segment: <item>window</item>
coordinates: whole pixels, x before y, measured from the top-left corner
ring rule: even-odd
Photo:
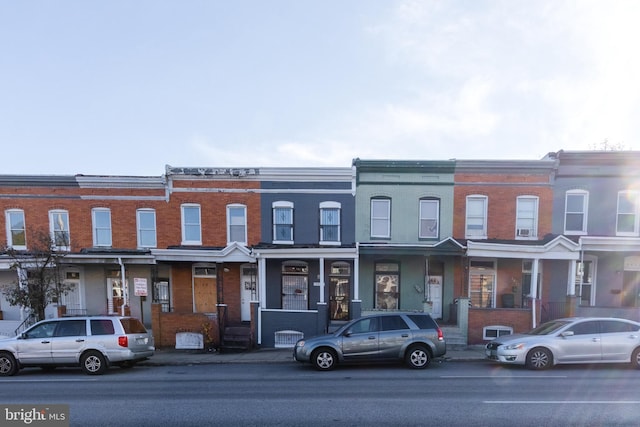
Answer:
[[[375,303],[375,308],[383,310],[397,310],[399,307],[399,282],[400,278],[399,273],[399,264],[392,262],[375,263],[375,282],[376,286]]]
[[[308,266],[306,262],[287,261],[282,264],[282,309],[287,310],[308,310]]]
[[[538,206],[538,197],[532,196],[521,196],[517,198],[516,229],[516,238],[523,239],[530,239],[537,238]]]
[[[91,319],[90,321],[91,333],[93,335],[112,335],[115,333],[115,329],[111,320],[107,320]]]
[[[6,214],[7,245],[15,249],[26,249],[26,232],[24,211],[16,209],[6,211]]]
[[[159,279],[155,282],[153,284],[152,294],[153,302],[160,304],[162,312],[170,312],[170,302],[169,287],[169,283],[168,279]]]
[[[419,206],[419,238],[437,238],[439,234],[438,225],[439,227],[439,200],[431,199],[421,199]]]
[[[465,234],[467,238],[481,238],[483,239],[487,237],[487,196],[467,196],[466,203],[466,230]]]
[[[600,333],[599,326],[599,321],[586,321],[584,322],[578,323],[567,329],[567,331],[572,331],[576,335],[594,335]]]
[[[92,210],[93,232],[93,242],[94,246],[110,247],[112,244],[111,221],[111,216],[110,209],[106,208],[95,208]]]
[[[320,243],[339,243],[341,238],[340,233],[340,221],[341,207],[340,203],[334,202],[322,202],[320,205]]]
[[[410,329],[404,320],[399,316],[380,316],[380,331],[389,331]]]
[[[639,328],[632,323],[620,321],[614,320],[600,320],[601,333],[620,333],[637,332]]]
[[[639,202],[638,192],[622,191],[618,193],[617,210],[617,220],[616,231],[617,235],[638,236],[638,210]]]
[[[154,209],[139,209],[137,212],[137,230],[138,248],[154,248],[157,246],[156,235],[156,214]]]
[[[63,321],[59,321],[56,329],[54,335],[56,337],[82,336],[86,336],[86,320],[67,320]]]
[[[371,199],[371,237],[382,238],[390,238],[390,217],[391,199],[386,199]]]
[[[565,233],[570,234],[585,234],[587,230],[586,226],[587,222],[588,193],[583,190],[571,190],[566,193],[565,210]]]
[[[227,205],[227,228],[228,243],[235,242],[246,244],[247,242],[246,206],[242,205]]]
[[[289,202],[281,201],[272,203],[273,217],[273,237],[275,242],[286,243],[293,244],[293,203]]]
[[[182,244],[187,245],[202,245],[201,232],[201,224],[200,205],[194,204],[185,204],[181,206],[182,214]]]
[[[367,318],[354,323],[349,329],[350,334],[359,334],[375,332],[379,331],[378,323],[379,321],[378,317],[373,317]]]
[[[69,250],[70,248],[69,219],[68,212],[64,210],[53,210],[49,212],[49,220],[51,237],[56,248],[63,250]]]

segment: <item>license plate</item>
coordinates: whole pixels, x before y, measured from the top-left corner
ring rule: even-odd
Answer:
[[[137,338],[136,341],[137,344],[147,344],[148,340],[148,338]]]

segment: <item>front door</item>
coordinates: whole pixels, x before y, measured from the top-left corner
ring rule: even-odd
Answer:
[[[108,310],[109,314],[123,314],[122,307],[124,303],[124,290],[123,283],[121,278],[111,278],[107,278],[107,288],[108,306]]]
[[[330,293],[329,295],[331,315],[331,320],[348,320],[349,316],[349,279],[333,277],[330,280]]]
[[[427,294],[428,298],[432,303],[432,309],[431,313],[432,317],[437,319],[442,317],[442,276],[430,276],[428,284],[428,292]]]
[[[215,278],[203,277],[194,277],[194,295],[195,311],[199,313],[213,313],[217,311],[217,284]]]
[[[241,321],[251,321],[251,301],[257,301],[257,296],[256,280],[257,276],[257,268],[255,264],[249,264],[241,266]]]

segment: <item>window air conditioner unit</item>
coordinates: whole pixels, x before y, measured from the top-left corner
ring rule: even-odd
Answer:
[[[534,234],[533,233],[531,229],[523,229],[519,228],[518,230],[517,228],[517,236],[520,237],[529,237]]]

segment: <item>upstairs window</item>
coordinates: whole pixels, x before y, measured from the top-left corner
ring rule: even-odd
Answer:
[[[272,203],[273,219],[273,232],[274,242],[293,244],[293,202],[280,201]]]
[[[53,210],[49,212],[49,219],[50,231],[53,243],[55,247],[61,250],[70,250],[70,244],[69,221],[69,216],[67,210]]]
[[[182,216],[182,245],[202,245],[201,230],[201,220],[200,205],[196,204],[184,204],[181,206]]]
[[[25,216],[23,210],[15,209],[5,211],[6,219],[7,245],[15,249],[22,250],[26,250],[26,239]]]
[[[247,242],[246,206],[242,205],[234,205],[227,205],[227,229],[228,243],[235,242],[246,244]]]
[[[383,198],[375,198],[371,200],[371,238],[390,238],[390,218],[391,200]]]
[[[465,236],[468,238],[474,238],[487,239],[487,206],[488,200],[486,196],[476,195],[466,197],[466,227]]]
[[[566,193],[565,208],[565,234],[586,234],[587,228],[587,216],[588,196],[588,192],[581,190],[571,190]]]
[[[437,238],[439,235],[439,200],[433,199],[421,199],[419,206],[419,238]]]
[[[95,247],[111,247],[112,243],[111,214],[110,209],[106,208],[94,208],[92,211],[93,235],[93,243]]]
[[[617,217],[616,234],[623,236],[638,236],[638,215],[639,197],[638,193],[629,191],[622,191],[618,193],[617,210]]]
[[[516,217],[516,238],[521,239],[530,239],[537,238],[538,208],[538,197],[532,196],[521,196],[517,198]]]
[[[156,214],[154,209],[137,209],[137,239],[139,248],[154,248],[157,246],[156,233]]]
[[[340,221],[341,207],[340,203],[334,202],[322,202],[320,205],[320,243],[340,243],[341,236],[340,235]]]

